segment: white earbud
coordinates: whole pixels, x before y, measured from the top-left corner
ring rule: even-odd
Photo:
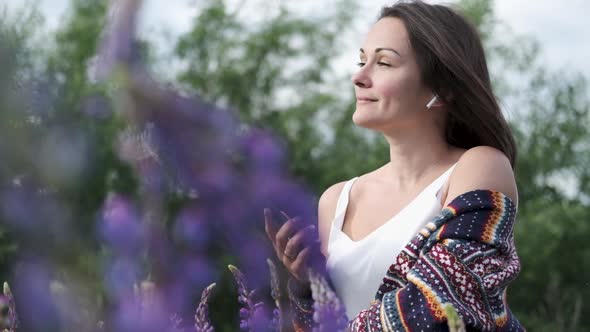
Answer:
[[[427,109],[431,109],[431,108],[434,104],[437,101],[438,97],[437,95],[434,95],[432,99],[429,101],[427,105],[426,104]]]

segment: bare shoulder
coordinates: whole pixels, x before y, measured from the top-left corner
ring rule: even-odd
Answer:
[[[518,206],[518,196],[515,178],[509,159],[503,152],[495,148],[487,146],[478,146],[470,149],[463,153],[451,175],[449,181],[449,189],[443,206],[445,206],[458,196],[466,192],[479,189],[487,189],[501,192],[511,198],[515,205]]]
[[[326,251],[330,228],[331,223],[335,214],[338,199],[343,188],[346,183],[346,181],[335,184],[326,189],[320,197],[318,205],[318,229],[321,242],[322,251],[326,256],[327,252]]]

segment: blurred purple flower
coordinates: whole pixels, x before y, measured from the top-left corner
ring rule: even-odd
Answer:
[[[141,278],[141,271],[135,259],[127,257],[115,257],[107,262],[107,265],[105,269],[105,286],[107,292],[111,298],[118,300],[124,299],[124,298],[129,296],[133,289],[133,285]]]
[[[262,236],[264,235],[251,230],[247,233],[242,233],[243,238],[238,240],[235,244],[230,247],[233,254],[243,273],[243,280],[254,289],[268,288],[269,281],[268,266],[266,262],[266,258],[274,254],[267,240]]]
[[[100,233],[108,245],[119,253],[132,254],[137,253],[142,247],[146,235],[145,229],[140,219],[139,213],[130,201],[121,195],[111,192],[108,195],[103,206],[101,220],[99,227]]]
[[[13,272],[14,297],[18,300],[16,304],[22,330],[27,331],[58,331],[60,326],[57,307],[50,290],[50,285],[52,277],[52,270],[48,263],[37,258],[22,258],[16,267]]]
[[[141,0],[111,0],[107,21],[107,25],[103,31],[97,57],[94,62],[91,75],[91,80],[98,81],[103,81],[108,78],[119,65],[131,65],[137,56],[137,50],[135,43],[135,34],[137,17],[139,8],[142,2]]]
[[[211,282],[212,280],[216,280],[219,274],[212,264],[203,256],[199,255],[195,252],[191,252],[187,257],[182,260],[182,266],[183,268],[180,275],[177,280],[181,281],[186,288],[191,289],[200,289]]]
[[[172,314],[169,320],[170,320],[170,327],[165,331],[168,332],[183,332],[184,330],[182,327],[183,319],[176,314]]]
[[[57,245],[67,245],[69,239],[72,235],[72,229],[68,226],[72,221],[71,211],[65,203],[60,201],[51,193],[32,183],[23,183],[18,178],[18,185],[13,188],[7,188],[0,193],[0,217],[12,228],[20,232],[23,249],[29,252],[37,251],[44,254],[49,254],[48,249],[53,249]]]
[[[314,302],[314,313],[313,317],[317,327],[314,328],[314,332],[326,332],[345,331],[348,325],[348,319],[345,312],[345,308],[324,277],[320,274],[310,270],[309,274],[311,286],[312,295]]]
[[[269,174],[283,173],[285,170],[285,165],[286,157],[284,152],[286,147],[280,144],[279,143],[279,139],[259,129],[251,129],[241,137],[242,153],[244,153],[249,171],[255,173]]]
[[[192,206],[182,210],[176,218],[173,231],[174,237],[178,244],[191,249],[197,252],[201,252],[206,249],[207,244],[211,238],[209,220],[206,213],[207,211],[203,208]]]
[[[119,301],[111,319],[112,323],[112,330],[119,332],[133,332],[137,331],[148,332],[157,332],[166,331],[170,323],[170,317],[166,305],[162,300],[156,290],[149,289],[145,290],[143,285],[137,287],[134,295],[125,297]]]

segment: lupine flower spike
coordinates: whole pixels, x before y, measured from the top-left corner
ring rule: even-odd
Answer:
[[[167,332],[184,332],[184,330],[182,327],[183,320],[182,319],[178,314],[172,314],[170,317],[170,326]]]
[[[344,306],[329,285],[326,279],[318,273],[310,269],[309,276],[311,285],[312,297],[314,301],[314,321],[317,325],[313,332],[345,331],[348,325],[348,319],[346,315]]]
[[[5,310],[3,307],[2,318],[3,324],[2,328],[4,328],[3,332],[5,331],[10,332],[15,332],[19,325],[18,317],[17,316],[14,298],[8,283],[4,281],[3,288],[3,300],[6,301],[6,307],[7,311],[5,315]]]
[[[200,302],[196,311],[195,318],[195,332],[214,332],[214,329],[209,319],[209,313],[208,306],[211,294],[213,289],[217,284],[213,283],[205,288],[202,293]]]
[[[276,266],[271,259],[266,259],[269,267],[270,275],[271,291],[271,295],[275,303],[275,307],[273,310],[273,326],[276,331],[280,331],[282,325],[281,314],[283,311],[280,304],[281,298],[280,285],[279,281],[280,279],[277,270]]]
[[[254,290],[248,290],[243,273],[236,267],[230,264],[228,267],[232,273],[238,286],[238,297],[239,303],[243,306],[240,310],[240,328],[245,331],[272,331],[273,329],[271,321],[265,317],[265,313],[264,306],[262,302],[255,303],[254,298]]]

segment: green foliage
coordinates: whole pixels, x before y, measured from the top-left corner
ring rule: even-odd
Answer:
[[[590,123],[590,102],[587,96],[588,87],[582,78],[574,79],[562,76],[559,80],[547,79],[533,82],[528,100],[529,112],[521,118],[524,124],[518,139],[521,152],[516,171],[520,196],[519,219],[516,231],[516,239],[523,267],[522,274],[511,289],[511,302],[515,303],[515,310],[528,320],[531,329],[542,331],[588,331],[581,326],[581,318],[590,314],[590,304],[587,300],[590,296],[587,277],[590,273],[590,265],[586,264],[590,257],[590,244],[585,240],[590,232],[590,227],[586,222],[590,217],[588,162],[590,157],[590,135],[587,130]]]

